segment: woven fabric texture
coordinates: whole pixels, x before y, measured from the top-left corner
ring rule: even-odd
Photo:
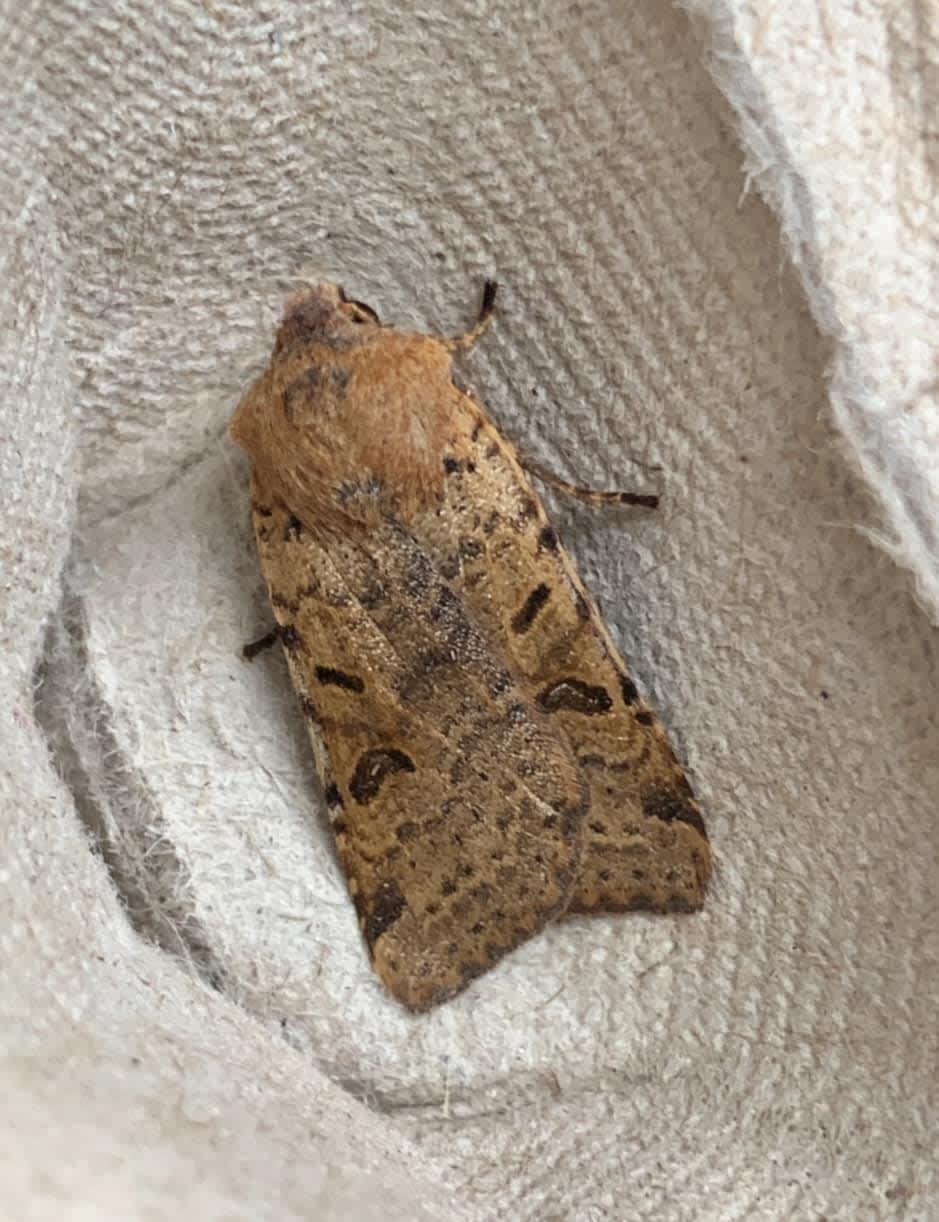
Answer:
[[[13,1218],[178,1217],[181,1205],[207,1217],[620,1219],[925,1218],[939,1213],[933,1142],[939,1095],[937,874],[939,770],[934,161],[929,152],[938,26],[936,5],[803,4],[428,0],[413,4],[0,0],[0,345],[5,749],[0,764],[1,1213]],[[285,667],[275,655],[245,666],[238,650],[270,624],[249,526],[246,463],[225,432],[240,395],[266,359],[285,290],[313,271],[330,275],[397,325],[455,333],[472,318],[484,276],[502,284],[497,325],[460,371],[526,455],[581,483],[661,490],[661,512],[599,512],[548,497],[557,523],[643,686],[674,736],[706,809],[718,866],[707,908],[696,917],[581,919],[550,928],[441,1010],[414,1019],[388,999],[371,973],[333,849]]]

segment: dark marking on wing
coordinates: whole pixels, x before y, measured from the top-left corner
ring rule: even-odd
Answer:
[[[525,496],[521,501],[519,507],[519,517],[523,522],[538,516],[538,504],[533,498]]]
[[[294,515],[290,515],[285,528],[284,535],[285,541],[300,539],[303,532],[302,524],[299,518]]]
[[[416,600],[421,600],[426,597],[428,591],[435,582],[435,574],[434,569],[428,557],[419,553],[411,554],[404,578],[404,589],[409,598]]]
[[[445,580],[450,581],[454,580],[460,573],[461,565],[458,556],[446,556],[441,558],[438,565],[439,571],[441,575]]]
[[[335,686],[350,692],[361,693],[365,690],[365,683],[360,677],[328,666],[317,666],[315,670],[316,678],[321,684]]]
[[[551,589],[546,583],[539,583],[529,594],[523,605],[516,612],[511,621],[512,630],[518,634],[524,633],[529,629],[540,612],[549,600],[551,596]]]
[[[437,680],[437,672],[452,668],[456,660],[450,650],[439,645],[433,645],[417,651],[411,664],[397,682],[396,687],[400,700],[406,704],[425,698],[433,688]]]
[[[254,512],[259,516],[263,518],[267,518],[272,516],[273,512],[272,508],[255,503],[253,507]]]
[[[539,547],[548,552],[557,552],[559,547],[559,539],[556,531],[552,526],[548,525],[541,530],[539,537]]]
[[[401,771],[414,773],[415,769],[414,762],[403,752],[395,748],[388,749],[374,749],[366,751],[359,759],[349,785],[349,791],[359,805],[366,805],[377,796],[387,776]]]
[[[628,676],[624,675],[621,678],[621,688],[623,700],[625,705],[630,706],[636,702],[639,696],[638,690],[634,682]]]
[[[462,605],[459,598],[449,586],[441,586],[435,603],[430,610],[430,619],[434,622],[442,622],[448,624],[455,622],[460,616]]]
[[[612,701],[608,692],[603,686],[591,685],[575,678],[565,678],[544,689],[537,697],[538,706],[548,712],[567,710],[593,715],[608,712],[612,707]]]
[[[378,580],[374,580],[363,589],[359,597],[360,605],[367,610],[374,610],[386,602],[388,598],[388,591]]]
[[[319,720],[319,712],[313,700],[308,695],[302,695],[300,698],[301,709],[305,717],[317,724]]]
[[[667,823],[675,820],[687,823],[694,827],[702,836],[707,836],[702,818],[695,806],[681,795],[670,791],[660,791],[656,790],[643,795],[643,811],[648,818],[655,818]]]
[[[295,614],[299,611],[299,600],[290,598],[279,591],[275,591],[270,593],[270,599],[271,603],[275,608]]]
[[[641,710],[636,715],[636,721],[640,724],[646,726],[653,724],[655,719],[653,713],[648,710]]]
[[[321,381],[320,370],[315,366],[309,368],[302,374],[287,386],[283,393],[283,400],[284,414],[289,421],[293,422],[298,407],[302,406],[304,401],[313,397],[319,388]]]
[[[330,371],[330,376],[334,392],[337,398],[344,397],[353,378],[353,372],[347,368],[333,367]]]
[[[501,669],[493,669],[488,677],[489,681],[488,686],[492,695],[497,697],[503,696],[511,690],[515,685],[515,681],[508,671]]]
[[[346,480],[339,486],[336,496],[338,502],[343,505],[357,505],[373,503],[379,500],[383,492],[384,486],[382,479],[378,475],[370,474],[361,479]]]
[[[448,474],[453,474],[461,470],[461,463],[453,457],[448,455],[444,458],[443,463],[444,470]]]
[[[393,880],[383,882],[373,898],[369,912],[364,922],[364,935],[370,949],[383,933],[398,920],[407,906],[405,899],[397,883]]]
[[[334,808],[342,806],[342,797],[337,785],[331,782],[326,788],[325,793],[325,799],[326,803],[329,808]]]

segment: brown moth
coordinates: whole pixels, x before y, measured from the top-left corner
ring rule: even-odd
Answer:
[[[630,910],[691,911],[701,906],[712,864],[707,834],[687,781],[657,717],[644,703],[514,451],[479,403],[451,380],[452,353],[475,342],[491,315],[495,286],[488,284],[478,325],[456,341],[395,330],[335,285],[323,282],[289,299],[269,366],[240,404],[230,430],[251,457],[253,517],[261,561],[282,643],[309,732],[338,848],[375,970],[396,999],[418,1012],[446,1000],[544,925],[565,914]],[[654,500],[612,493],[612,500]]]

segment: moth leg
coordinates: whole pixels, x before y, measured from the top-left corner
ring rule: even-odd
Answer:
[[[484,284],[482,302],[476,323],[471,330],[460,336],[443,341],[451,352],[466,351],[472,348],[484,334],[490,325],[494,312],[494,305],[498,287],[497,282],[487,279]]]
[[[653,509],[658,507],[660,497],[656,494],[637,493],[618,490],[598,490],[577,485],[561,479],[552,472],[524,456],[520,460],[526,470],[537,479],[563,493],[589,503],[599,505],[633,505]]]
[[[245,645],[242,650],[242,655],[245,660],[251,661],[258,655],[272,647],[281,640],[281,631],[279,625],[258,639]]]

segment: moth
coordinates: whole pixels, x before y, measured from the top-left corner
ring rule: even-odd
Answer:
[[[642,698],[514,450],[478,401],[452,380],[452,357],[478,340],[492,316],[496,285],[488,283],[478,323],[469,333],[453,340],[397,330],[333,283],[320,283],[289,298],[269,365],[238,406],[230,432],[251,458],[253,522],[277,630],[308,730],[338,851],[374,968],[391,993],[412,1011],[423,1011],[451,997],[550,921],[569,915],[631,911],[686,912],[701,907],[711,869],[711,852],[700,810],[659,720]],[[609,493],[615,499],[649,503],[651,498]]]

